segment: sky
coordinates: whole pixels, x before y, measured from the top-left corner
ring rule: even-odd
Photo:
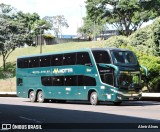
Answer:
[[[69,25],[69,28],[63,28],[62,33],[64,35],[76,35],[77,33],[77,28],[81,26],[83,24],[82,17],[85,17],[86,15],[85,2],[87,0],[0,0],[0,3],[2,3],[10,5],[13,7],[15,7],[19,12],[19,10],[25,13],[30,12],[28,13],[33,13],[35,12],[39,14],[41,18],[46,17],[44,16],[49,16],[64,15]]]

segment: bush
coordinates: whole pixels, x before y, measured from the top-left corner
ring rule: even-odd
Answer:
[[[6,64],[6,69],[4,72],[3,67],[0,67],[0,79],[4,79],[11,78],[15,77],[16,65],[15,61],[14,63],[9,62],[7,63]]]
[[[124,46],[130,45],[129,44],[130,42],[127,37],[123,36],[115,36],[111,37],[105,41],[105,46],[108,47],[117,47],[117,48],[123,45]]]
[[[148,77],[148,81],[149,81],[148,85],[150,92],[160,92],[160,57],[150,56],[149,56],[145,54],[138,54],[139,61],[141,65],[143,65],[147,67],[149,71]]]

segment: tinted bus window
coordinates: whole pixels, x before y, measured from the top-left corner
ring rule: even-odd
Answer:
[[[78,80],[77,85],[80,86],[84,86],[83,83],[83,75],[78,75]]]
[[[61,55],[53,55],[51,58],[51,66],[61,66],[62,65],[63,55],[64,54],[59,54]]]
[[[20,68],[28,68],[29,63],[29,59],[27,58],[23,59],[18,59],[17,62],[17,67]]]
[[[107,63],[107,64],[111,63],[110,58],[110,57],[107,51],[93,51],[93,53],[96,63]]]
[[[96,82],[95,78],[87,76],[79,75],[78,76],[78,84],[76,85],[81,86],[96,86]]]
[[[23,68],[23,59],[18,59],[17,62],[17,67],[19,68]]]
[[[75,65],[76,59],[76,53],[67,53],[69,54],[64,54],[63,59],[63,65]]]
[[[110,85],[114,86],[114,79],[113,74],[109,74],[111,73],[107,74],[109,73],[105,74],[101,74],[101,78],[102,82],[103,82]]]
[[[77,55],[77,63],[75,64],[83,65],[87,65],[91,66],[92,65],[89,54],[88,52],[78,52]]]
[[[48,56],[41,56],[39,62],[40,60],[40,67],[46,67],[50,66],[50,58],[52,57]]]
[[[87,76],[84,76],[83,79],[83,85],[86,86],[96,86],[96,82],[95,78]]]
[[[71,76],[51,76],[53,77],[49,76],[45,76],[41,77],[42,85],[47,86],[96,86],[96,82],[95,78],[87,76],[79,75],[73,75]]]
[[[23,68],[28,68],[29,66],[29,58],[25,58],[23,61]]]
[[[17,86],[22,86],[23,84],[23,80],[21,78],[17,78]]]
[[[65,86],[77,86],[77,76],[65,76],[64,80],[65,84]]]
[[[52,78],[52,82],[53,86],[64,86],[64,77],[62,76],[53,76],[55,77],[50,77]]]
[[[31,57],[29,63],[29,68],[39,67],[39,57]]]
[[[52,86],[52,84],[51,77],[49,76],[44,76],[46,77],[41,77],[41,79],[42,85],[47,86]]]

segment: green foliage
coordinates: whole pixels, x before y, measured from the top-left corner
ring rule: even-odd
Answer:
[[[16,49],[15,48],[23,44],[26,39],[28,34],[27,33],[27,29],[24,24],[17,20],[13,12],[13,8],[10,6],[4,4],[0,4],[0,36],[0,55],[4,56],[3,57],[3,65],[4,71],[6,68],[6,61],[11,52],[12,52]]]
[[[149,56],[145,54],[138,54],[140,63],[141,64],[147,67],[149,71],[148,79],[149,83],[148,85],[150,92],[160,92],[160,57],[150,56],[149,54]]]
[[[100,19],[105,19],[107,23],[114,25],[122,34],[123,35],[128,36],[133,32],[131,31],[136,31],[143,23],[153,19],[159,16],[160,12],[159,7],[160,9],[160,0],[87,0],[86,3],[87,10],[87,14],[89,18],[96,21],[96,22],[100,22],[102,20]]]
[[[106,47],[117,47],[118,48],[122,46],[126,46],[130,44],[130,42],[127,37],[123,36],[115,36],[111,37],[105,41],[106,45],[105,43]]]
[[[158,18],[150,25],[145,27],[138,30],[131,35],[129,36],[129,40],[131,40],[131,45],[135,47],[136,47],[139,52],[144,52],[149,55],[153,55],[158,56],[160,55],[160,18]]]
[[[153,31],[152,25],[148,25],[150,26],[147,26],[144,28],[137,30],[136,32],[129,36],[130,42],[131,40],[131,45],[135,47],[136,47],[136,49],[140,52],[144,52],[149,55],[156,55],[156,48],[153,38],[154,34],[153,36],[153,32],[152,29]]]
[[[155,47],[156,55],[159,55],[160,57],[160,17],[158,18],[153,22],[152,26],[153,40],[155,44]]]
[[[15,73],[16,67],[16,63],[15,62],[13,63],[10,62],[6,63],[6,69],[4,72],[3,67],[0,67],[0,79],[4,79],[16,77],[15,76],[16,71]]]
[[[50,29],[50,25],[49,24],[46,20],[42,19],[40,19],[40,16],[36,13],[30,14],[32,13],[24,13],[20,11],[15,15],[17,20],[18,21],[24,24],[24,27],[28,28],[27,29],[28,34],[26,38],[25,43],[30,46],[31,45],[33,44],[33,37],[37,35],[40,35],[42,33],[43,35],[44,30],[46,30]]]
[[[83,26],[79,28],[77,32],[81,34],[83,36],[85,36],[91,39],[95,38],[94,37],[94,36],[98,36],[104,32],[109,28],[106,26],[104,21],[101,21],[101,23],[97,23],[94,21],[86,17],[83,18],[84,24]]]

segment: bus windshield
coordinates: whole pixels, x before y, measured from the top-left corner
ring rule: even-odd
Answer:
[[[121,71],[119,76],[118,79],[118,84],[120,88],[127,88],[132,89],[139,88],[141,86],[140,73],[141,72],[130,72],[126,71],[125,73],[125,71]]]
[[[112,51],[111,53],[113,57],[113,63],[116,64],[129,64],[134,65],[135,64],[136,65],[137,64],[137,60],[134,54],[132,53],[134,52],[128,51]]]

